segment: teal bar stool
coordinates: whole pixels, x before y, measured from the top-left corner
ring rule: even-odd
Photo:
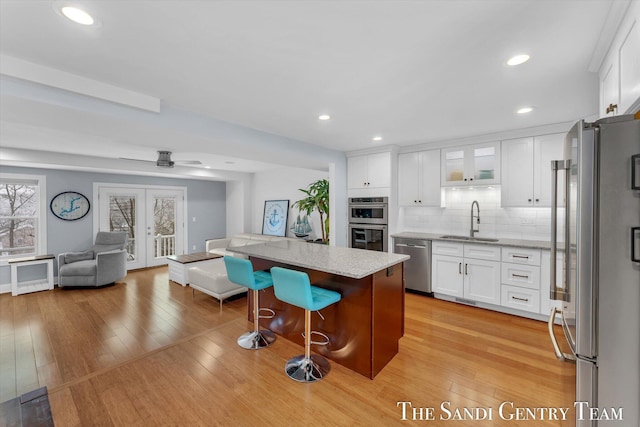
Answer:
[[[311,331],[311,311],[318,311],[341,300],[341,295],[337,292],[312,286],[306,273],[274,266],[271,270],[275,295],[280,301],[305,309],[305,354],[297,356],[288,360],[285,366],[285,372],[292,379],[301,382],[314,382],[322,379],[330,370],[330,365],[326,358],[317,354],[311,355],[310,344],[323,345],[329,344],[329,339],[325,334],[315,331]],[[325,341],[314,341],[310,338],[313,333],[323,337]]]
[[[271,274],[265,271],[260,271],[254,272],[252,264],[250,260],[229,256],[224,256],[224,260],[227,273],[227,277],[231,282],[248,288],[253,291],[253,308],[254,330],[246,333],[240,336],[237,341],[238,345],[246,349],[258,349],[266,347],[275,341],[275,336],[272,331],[264,329],[259,330],[259,319],[264,318],[272,318],[275,313],[270,309],[259,307],[259,291],[267,288],[273,285]],[[261,311],[269,312],[269,315],[260,315]]]

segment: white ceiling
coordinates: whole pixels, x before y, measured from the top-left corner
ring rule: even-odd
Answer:
[[[0,0],[0,54],[79,76],[161,100],[161,111],[178,111],[181,115],[227,122],[293,140],[342,151],[362,149],[382,145],[412,145],[570,121],[598,113],[598,63],[628,2],[615,0],[473,0],[374,1],[71,1],[101,21],[97,28],[80,27],[55,12],[53,1]],[[154,159],[156,149],[171,149],[176,159],[199,159],[217,169],[252,171],[268,169],[270,162],[260,153],[234,148],[218,137],[209,141],[206,134],[173,133],[156,124],[136,120],[142,113],[123,118],[74,109],[10,93],[3,85],[0,144],[4,148],[43,150],[109,158],[126,157]],[[529,62],[515,68],[504,65],[509,56],[524,52],[532,56]],[[526,116],[514,113],[521,106],[534,106],[534,111]],[[316,118],[322,112],[333,117],[324,123]],[[381,134],[385,140],[374,144],[371,138]]]

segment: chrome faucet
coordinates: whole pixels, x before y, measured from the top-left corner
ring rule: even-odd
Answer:
[[[471,222],[470,233],[470,237],[474,237],[475,232],[479,232],[479,226],[477,230],[474,227],[474,217],[477,218],[477,224],[481,223],[480,222],[480,210],[478,202],[475,199],[472,203],[471,208]],[[477,208],[477,215],[474,216],[474,204]]]

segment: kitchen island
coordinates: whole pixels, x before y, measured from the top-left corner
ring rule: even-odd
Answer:
[[[325,346],[311,345],[313,351],[365,376],[373,379],[398,352],[398,342],[404,333],[404,299],[403,264],[409,257],[405,255],[331,246],[292,240],[282,240],[268,243],[228,248],[234,252],[249,256],[255,270],[269,270],[273,265],[306,272],[309,276],[312,285],[341,293],[341,301],[322,310],[322,317],[316,313],[312,313],[312,330],[320,331],[329,336],[330,342]],[[270,319],[261,319],[260,325],[287,339],[304,346],[304,310],[279,301],[271,287],[260,293],[260,306],[274,310],[275,316]],[[248,318],[253,321],[253,299],[249,297]]]

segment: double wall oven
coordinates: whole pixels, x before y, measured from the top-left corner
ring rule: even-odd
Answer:
[[[353,248],[381,251],[388,252],[388,197],[364,197],[362,198],[349,198],[349,246]]]

